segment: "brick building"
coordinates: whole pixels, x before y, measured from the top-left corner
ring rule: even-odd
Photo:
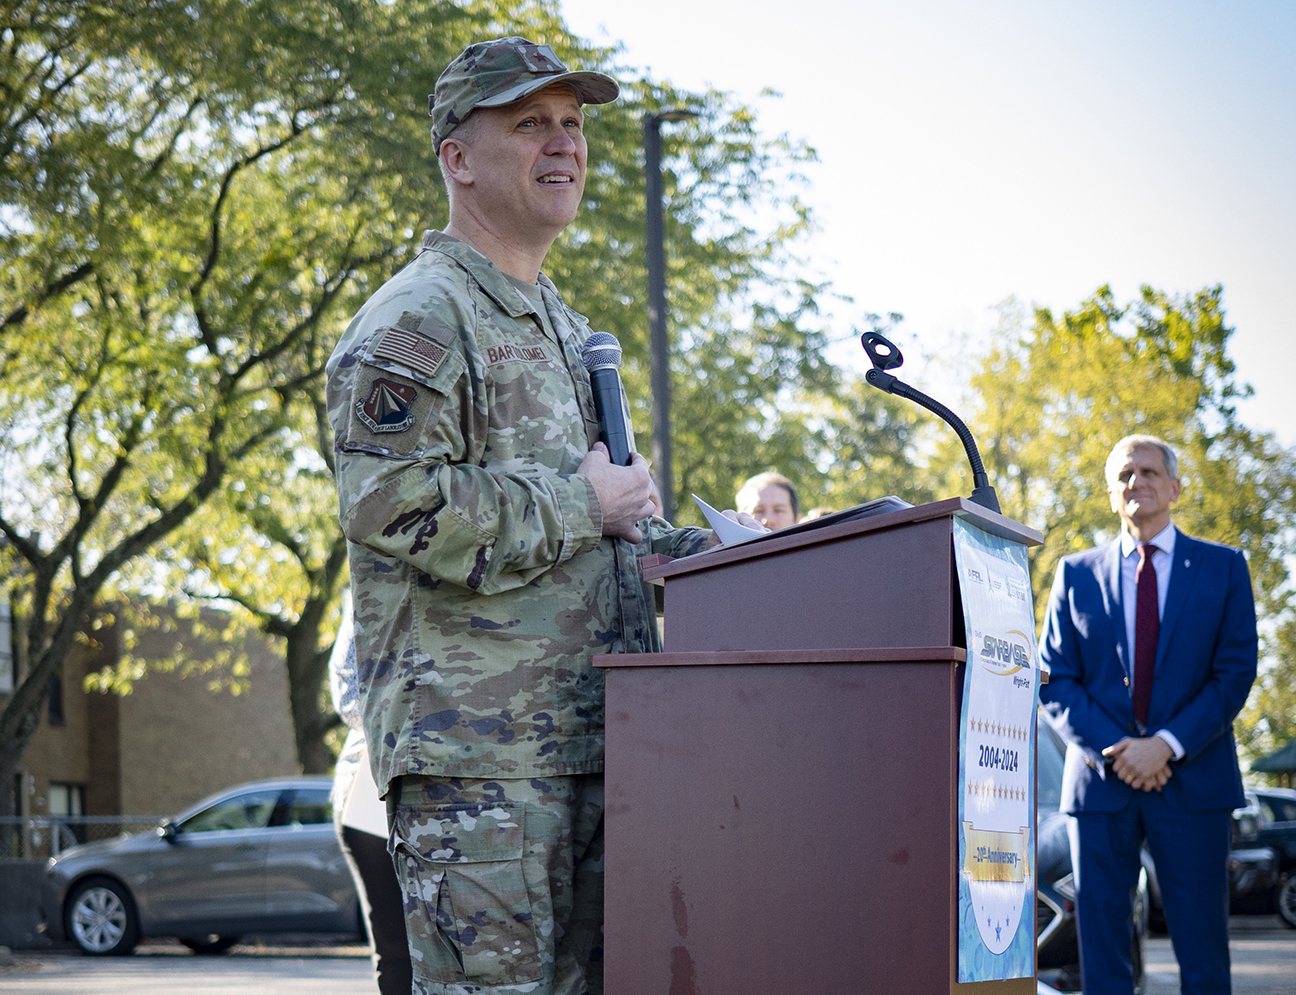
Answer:
[[[50,694],[15,787],[21,814],[27,816],[70,815],[171,815],[214,792],[244,781],[300,773],[292,734],[285,665],[266,639],[254,638],[247,647],[250,665],[249,690],[241,694],[209,690],[207,676],[182,677],[176,672],[148,672],[126,696],[84,691],[84,676],[116,661],[121,644],[115,630],[99,631],[100,647],[95,651],[79,645],[65,663],[62,674],[51,679]],[[177,618],[172,632],[141,632],[135,654],[149,660],[169,657],[175,644],[195,647],[194,658],[205,658],[188,622]]]

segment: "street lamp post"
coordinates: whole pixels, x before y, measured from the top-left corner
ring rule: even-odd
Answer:
[[[665,519],[674,520],[674,487],[671,457],[669,347],[666,319],[663,197],[660,157],[660,127],[662,122],[682,120],[698,116],[694,111],[677,108],[643,115],[646,192],[646,249],[648,280],[648,312],[650,327],[650,362],[653,436],[652,461],[662,496]]]

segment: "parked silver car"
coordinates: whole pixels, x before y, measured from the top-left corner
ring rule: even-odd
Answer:
[[[48,861],[43,903],[47,934],[54,940],[71,939],[88,955],[130,954],[142,937],[176,937],[197,953],[216,953],[230,948],[243,934],[285,932],[361,933],[357,895],[333,830],[329,778],[304,776],[243,784],[210,797],[150,832],[75,847]]]

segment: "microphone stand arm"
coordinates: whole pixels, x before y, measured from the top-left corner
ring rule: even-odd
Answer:
[[[1001,511],[996,492],[990,482],[973,435],[961,418],[944,405],[885,371],[900,365],[904,361],[901,353],[886,339],[875,331],[862,335],[862,344],[875,365],[865,373],[865,380],[874,387],[909,400],[936,414],[953,428],[963,445],[972,470],[974,487],[970,500],[997,513]]]

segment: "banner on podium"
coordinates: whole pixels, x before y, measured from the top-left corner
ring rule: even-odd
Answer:
[[[967,657],[960,727],[958,877],[958,983],[1030,977],[1034,974],[1035,810],[1034,788],[1035,722],[1039,681],[1033,607],[1026,550],[1020,543],[1000,539],[956,517],[953,524],[955,553],[967,636]]]

